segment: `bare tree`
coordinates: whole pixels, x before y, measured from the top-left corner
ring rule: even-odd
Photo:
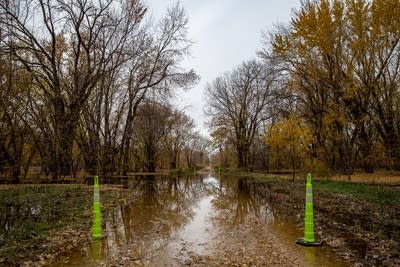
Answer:
[[[209,144],[209,141],[198,133],[199,132],[191,132],[186,139],[185,142],[183,150],[186,162],[188,168],[193,168],[197,164],[201,165],[204,161],[204,155]]]
[[[249,150],[259,126],[261,122],[271,117],[273,113],[271,107],[276,100],[274,89],[276,78],[274,71],[266,66],[254,60],[244,63],[230,73],[226,73],[218,78],[211,84],[206,86],[208,107],[207,113],[210,118],[210,124],[212,128],[217,128],[224,127],[229,130],[235,146],[238,160],[237,164],[239,168],[246,168],[249,164]]]
[[[193,120],[189,117],[182,111],[176,110],[171,115],[168,122],[168,132],[164,139],[165,147],[169,156],[169,168],[174,169],[179,167],[181,150],[183,150],[185,143],[190,137],[193,127],[194,129],[194,124]]]
[[[163,139],[166,135],[168,130],[168,121],[172,113],[171,108],[154,102],[144,102],[139,108],[137,116],[134,121],[137,123],[136,134],[136,141],[140,144],[141,148],[143,169],[149,172],[155,172],[157,165],[157,161],[162,151]]]
[[[141,20],[145,11],[144,6],[138,1],[120,1],[104,0],[94,1],[78,0],[74,1],[54,0],[38,0],[32,1],[23,0],[19,1],[5,1],[0,3],[0,23],[8,28],[7,34],[13,37],[15,43],[2,43],[32,75],[35,92],[30,96],[40,99],[32,101],[34,109],[31,114],[37,122],[41,116],[46,116],[46,127],[40,129],[44,135],[49,137],[50,147],[47,157],[50,170],[54,177],[71,174],[72,165],[72,148],[80,114],[99,80],[104,76],[124,62],[124,49],[129,40],[134,34],[137,25]],[[34,110],[43,110],[42,114]]]
[[[172,89],[176,87],[188,87],[195,83],[198,79],[197,74],[192,70],[183,70],[178,66],[185,56],[189,55],[192,44],[187,35],[187,28],[188,20],[184,10],[179,3],[167,10],[166,16],[156,25],[154,32],[148,33],[142,37],[141,46],[138,50],[141,54],[141,56],[132,57],[127,68],[127,74],[125,78],[127,91],[127,111],[124,131],[123,132],[120,162],[122,166],[122,170],[125,174],[129,168],[130,158],[127,152],[130,148],[134,127],[133,123],[138,107],[143,100],[151,94],[151,97],[158,95],[168,96]]]
[[[135,135],[135,120],[139,106],[145,101],[162,97],[166,103],[173,90],[177,88],[188,88],[199,79],[193,70],[184,70],[179,67],[180,63],[185,56],[189,55],[191,43],[187,36],[187,18],[182,7],[178,4],[170,8],[165,16],[155,26],[150,20],[142,24],[126,46],[126,61],[117,69],[102,78],[97,85],[98,88],[89,100],[91,104],[84,112],[82,130],[80,140],[86,164],[92,171],[102,166],[102,172],[119,172],[125,174],[133,169],[135,165],[132,149],[135,145],[132,141]]]

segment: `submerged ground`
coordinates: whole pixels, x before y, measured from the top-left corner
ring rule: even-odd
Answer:
[[[317,238],[326,242],[322,248],[307,248],[296,245],[294,241],[302,235],[304,197],[304,181],[291,182],[287,180],[254,175],[241,176],[219,175],[209,171],[180,177],[158,176],[140,176],[115,180],[102,179],[103,184],[101,190],[104,238],[90,243],[90,233],[92,190],[90,186],[36,186],[6,187],[1,190],[2,226],[0,256],[0,264],[5,265],[100,266],[222,266],[323,266],[384,265],[391,266],[399,264],[400,221],[399,192],[396,187],[382,187],[321,181],[315,181],[314,192]],[[28,219],[31,230],[27,231],[23,221]],[[8,236],[19,232],[18,237],[11,240]],[[33,187],[36,193],[30,196]],[[109,182],[118,183],[112,186]],[[31,199],[26,201],[28,195]]]

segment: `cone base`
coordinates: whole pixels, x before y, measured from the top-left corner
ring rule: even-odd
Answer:
[[[99,235],[92,235],[92,239],[94,240],[95,239],[101,239],[105,236]]]
[[[322,246],[323,242],[323,241],[307,242],[302,238],[301,238],[297,240],[296,239],[296,244],[298,244],[309,247]]]

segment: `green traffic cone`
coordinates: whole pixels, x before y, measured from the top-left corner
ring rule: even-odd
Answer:
[[[311,173],[307,173],[306,193],[305,214],[304,238],[300,239],[297,240],[296,243],[301,245],[310,246],[321,246],[322,242],[315,241],[314,232],[314,226],[313,205],[312,183]]]
[[[92,237],[95,239],[100,238],[102,237],[101,218],[100,194],[99,191],[99,180],[98,176],[94,176],[94,187],[93,206],[93,218],[92,233]]]

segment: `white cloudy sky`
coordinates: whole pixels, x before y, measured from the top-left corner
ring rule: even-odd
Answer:
[[[289,22],[293,9],[299,7],[299,0],[181,0],[189,18],[189,36],[195,42],[192,51],[192,56],[187,62],[187,67],[192,68],[202,77],[198,85],[193,88],[188,92],[179,93],[175,102],[181,108],[185,107],[186,113],[194,119],[201,134],[207,135],[207,130],[204,124],[207,119],[203,113],[206,104],[203,92],[206,83],[210,82],[223,72],[230,70],[245,60],[256,57],[255,52],[261,48],[261,31],[272,29],[275,24]],[[146,0],[154,18],[158,18],[164,14],[167,7],[174,4],[177,0]]]

